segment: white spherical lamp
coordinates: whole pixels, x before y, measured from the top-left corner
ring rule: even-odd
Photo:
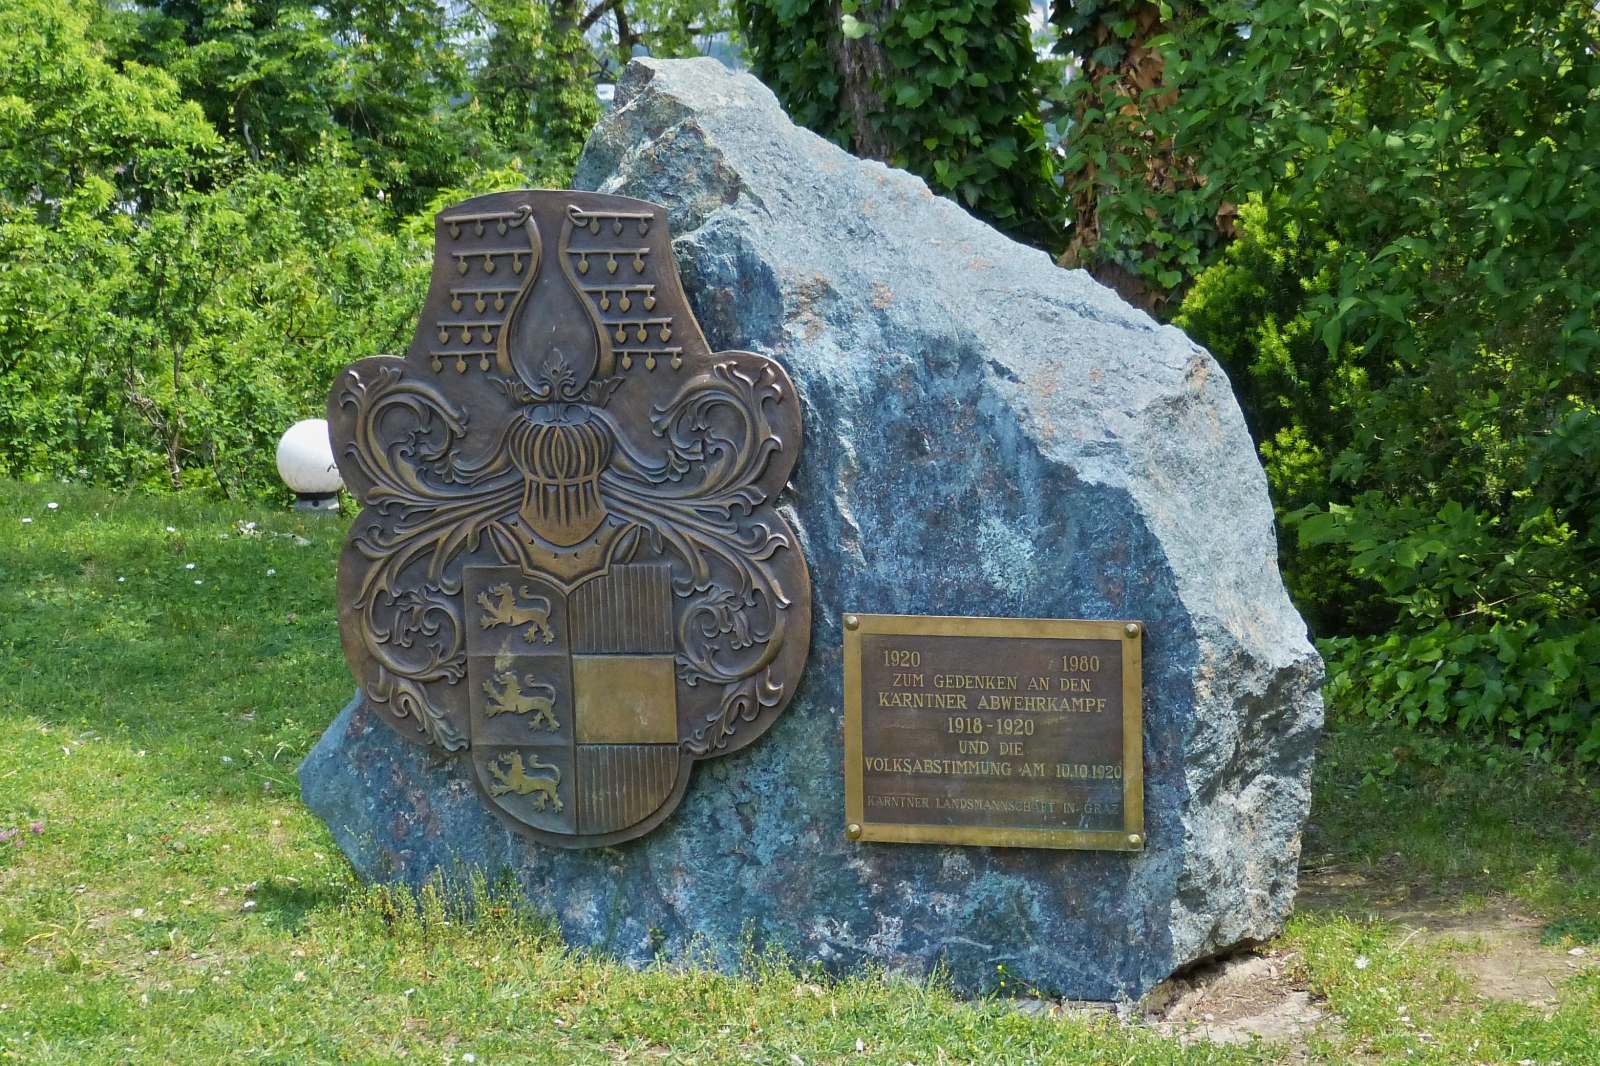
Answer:
[[[334,511],[339,510],[338,493],[344,486],[333,455],[327,420],[309,419],[295,423],[283,436],[276,452],[277,469],[286,484],[296,495],[295,508],[299,510]]]

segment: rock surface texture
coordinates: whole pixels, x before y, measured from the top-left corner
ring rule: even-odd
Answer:
[[[1136,998],[1182,965],[1279,932],[1292,904],[1315,739],[1321,724],[1321,664],[1279,579],[1267,485],[1225,374],[1202,348],[1129,307],[1097,283],[995,233],[906,173],[854,158],[788,120],[767,88],[708,59],[632,62],[579,164],[576,186],[653,200],[669,207],[683,281],[713,347],[770,353],[789,370],[804,406],[804,449],[783,510],[803,538],[815,588],[811,660],[792,705],[759,744],[701,768],[677,812],[650,836],[616,848],[581,852],[538,847],[510,834],[473,795],[465,762],[406,745],[356,701],[336,719],[300,770],[304,794],[364,876],[417,883],[461,865],[512,870],[529,897],[557,917],[569,941],[639,961],[694,950],[731,963],[748,942],[841,969],[868,962],[916,977],[943,963],[959,989],[978,992],[1006,983],[1081,999]],[[1117,853],[849,843],[843,829],[841,614],[846,612],[1134,619],[1144,621],[1146,851]]]

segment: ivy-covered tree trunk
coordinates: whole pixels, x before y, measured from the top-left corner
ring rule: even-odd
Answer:
[[[1179,92],[1158,42],[1174,29],[1163,17],[1163,6],[1149,0],[1055,0],[1051,19],[1062,30],[1057,50],[1076,59],[1078,70],[1063,94],[1072,122],[1062,170],[1072,205],[1073,237],[1058,262],[1065,267],[1082,267],[1133,304],[1160,315],[1207,263],[1216,247],[1234,234],[1234,205],[1207,202],[1207,178],[1199,171],[1197,154],[1177,148],[1165,112],[1178,102]],[[1164,5],[1175,21],[1190,13],[1182,3]]]
[[[935,189],[1018,236],[1046,247],[1060,248],[1062,202],[1038,117],[1038,65],[1032,47],[1028,0],[934,0],[912,4],[889,0],[738,0],[755,73],[771,87],[794,119],[863,157],[879,159],[921,175]]]
[[[890,65],[876,31],[881,28],[888,5],[874,5],[870,11],[858,8],[858,25],[871,26],[871,31],[852,35],[842,32],[830,37],[828,50],[840,81],[839,100],[840,110],[849,127],[849,146],[857,156],[885,161],[893,159],[894,145],[890,130],[878,128],[885,108],[876,86],[889,84]],[[832,0],[827,6],[829,22],[841,26],[844,13],[841,0]]]

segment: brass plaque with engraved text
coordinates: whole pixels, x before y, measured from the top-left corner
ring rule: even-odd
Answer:
[[[1135,622],[943,617],[847,614],[844,629],[846,829],[851,840],[1138,851],[1143,845],[1141,681],[1142,626]]]

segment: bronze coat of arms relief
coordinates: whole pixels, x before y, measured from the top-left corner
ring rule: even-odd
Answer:
[[[345,483],[364,505],[343,548],[339,576],[339,619],[344,650],[367,703],[408,739],[470,754],[481,798],[507,823],[544,843],[576,847],[618,844],[659,826],[683,797],[694,761],[733,752],[758,738],[788,703],[806,660],[810,621],[810,582],[796,536],[773,506],[796,462],[802,419],[792,384],[779,364],[755,353],[710,351],[678,281],[664,208],[639,200],[582,192],[518,191],[469,199],[437,216],[432,281],[415,338],[404,358],[374,357],[348,366],[335,383],[327,405],[334,448]]]

